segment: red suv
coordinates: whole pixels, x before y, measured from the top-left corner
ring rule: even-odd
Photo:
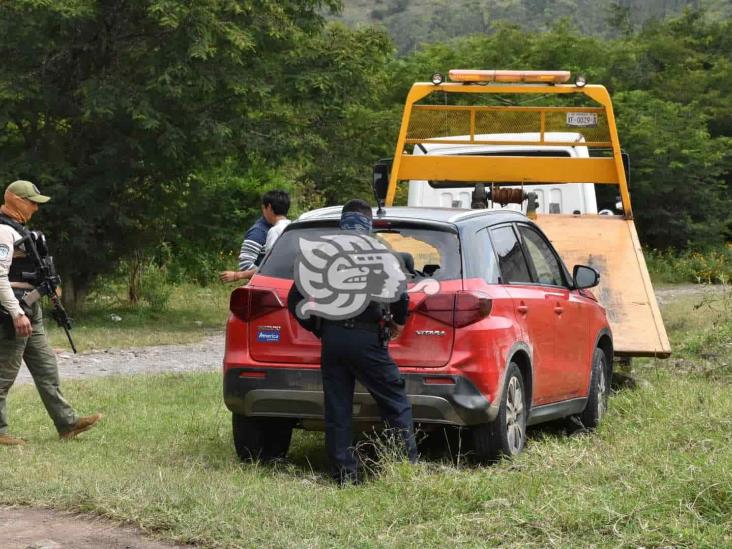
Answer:
[[[404,376],[415,422],[425,432],[446,425],[467,427],[472,434],[474,452],[483,460],[520,453],[526,441],[526,426],[568,416],[577,416],[587,428],[596,427],[607,407],[614,344],[604,309],[588,289],[598,284],[599,274],[588,266],[575,266],[571,276],[547,238],[534,223],[521,214],[504,210],[467,210],[394,207],[374,218],[374,235],[405,257],[410,284],[410,314],[403,334],[390,344],[390,351]],[[275,459],[287,455],[293,427],[322,431],[324,411],[320,368],[320,341],[292,318],[286,307],[300,237],[314,237],[337,230],[341,207],[331,207],[307,213],[285,230],[248,286],[235,289],[231,296],[224,362],[224,402],[233,415],[235,449],[241,458]],[[365,389],[357,384],[354,400],[354,424],[364,427],[380,422],[377,406]]]

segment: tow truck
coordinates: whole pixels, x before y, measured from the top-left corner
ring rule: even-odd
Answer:
[[[457,70],[449,71],[449,82],[437,72],[429,82],[415,82],[408,93],[393,159],[378,162],[374,169],[374,188],[378,199],[388,208],[394,203],[399,183],[410,183],[409,206],[465,207],[469,195],[471,208],[522,208],[541,228],[567,263],[593,266],[602,276],[595,295],[606,309],[614,338],[614,356],[624,362],[633,357],[667,358],[672,353],[634,223],[629,187],[629,158],[621,149],[611,98],[605,86],[587,83],[583,76],[570,83],[569,71]],[[617,207],[598,212],[593,187],[614,186],[618,199]]]

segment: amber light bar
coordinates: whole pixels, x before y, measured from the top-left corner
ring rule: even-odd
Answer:
[[[449,77],[454,82],[484,82],[515,83],[519,82],[532,83],[565,83],[570,79],[571,75],[569,71],[537,71],[529,70],[525,71],[507,70],[472,70],[454,69],[449,71]]]

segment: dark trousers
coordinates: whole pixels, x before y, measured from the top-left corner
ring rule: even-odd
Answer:
[[[417,450],[414,435],[411,406],[406,396],[404,380],[387,350],[380,342],[378,333],[358,328],[349,329],[341,325],[325,321],[323,327],[321,365],[325,405],[325,431],[328,456],[336,479],[355,478],[357,465],[353,447],[352,418],[354,389],[356,379],[368,390],[376,402],[387,427],[398,432],[405,446],[407,456],[413,463],[417,458]]]

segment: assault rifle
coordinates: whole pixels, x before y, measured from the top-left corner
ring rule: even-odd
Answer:
[[[60,328],[64,330],[73,352],[78,353],[71,336],[72,322],[58,296],[57,290],[61,283],[60,277],[56,271],[53,257],[48,255],[43,234],[36,232],[27,232],[20,241],[16,242],[15,246],[26,241],[26,251],[31,254],[37,266],[37,271],[29,273],[23,272],[22,278],[32,282],[35,288],[25,293],[19,301],[22,306],[30,307],[43,296],[48,296],[52,305],[52,317]],[[38,247],[42,248],[43,254],[39,253]]]

